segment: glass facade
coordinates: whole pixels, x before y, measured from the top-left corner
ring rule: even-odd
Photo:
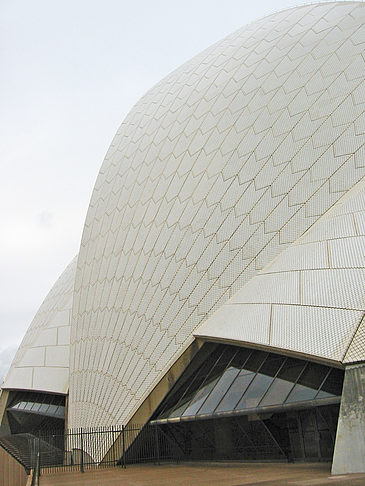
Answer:
[[[300,462],[311,461],[331,461],[333,453],[338,415],[339,405],[326,405],[305,410],[293,410],[286,412],[259,415],[236,416],[214,419],[178,422],[170,422],[158,425],[160,432],[167,440],[169,444],[175,444],[181,460],[220,460]]]
[[[170,441],[174,442],[185,459],[211,459],[306,461],[330,461],[332,457],[344,374],[343,370],[312,362],[263,351],[210,343],[205,343],[153,416],[151,422],[160,428]]]
[[[65,397],[61,395],[55,395],[43,393],[23,392],[15,392],[11,397],[7,410],[10,426],[12,433],[35,432],[51,430],[63,430],[65,419]]]
[[[321,400],[328,398],[339,399],[342,391],[343,371],[323,365],[266,352],[223,345],[209,345],[211,350],[206,359],[197,369],[193,362],[186,371],[182,381],[163,404],[153,420],[190,419],[202,418],[206,416],[250,411],[296,404],[309,401],[321,406]]]

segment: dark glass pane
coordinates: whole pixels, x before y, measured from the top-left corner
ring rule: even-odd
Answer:
[[[238,369],[242,369],[248,358],[252,352],[253,351],[248,349],[242,348],[241,347],[235,355],[231,363],[230,362],[230,366]]]
[[[39,411],[42,413],[46,413],[48,409],[49,405],[50,404],[43,403],[45,404],[42,404]]]
[[[291,358],[288,358],[285,363],[285,364],[278,374],[277,377],[284,380],[292,382],[296,382],[306,363],[304,361]]]
[[[248,409],[257,407],[261,399],[273,380],[273,377],[259,373],[252,382],[248,388],[245,394],[236,407],[236,409]]]
[[[261,351],[253,351],[252,353],[246,362],[244,366],[244,371],[245,369],[247,373],[256,372],[262,364],[268,355],[269,354]]]
[[[280,368],[284,362],[286,358],[276,355],[270,354],[264,362],[259,371],[261,373],[259,374],[264,374],[273,377],[275,377]]]
[[[329,368],[325,366],[312,363],[308,363],[305,369],[301,375],[298,380],[298,384],[311,388],[318,389],[322,383],[328,372]]]
[[[332,458],[334,445],[332,436],[329,430],[320,430],[318,434],[319,434],[319,443],[320,453],[321,457],[326,459],[330,461]]]
[[[57,405],[52,405],[54,404],[50,405],[49,406],[47,413],[49,414],[53,414],[51,415],[55,414],[55,413],[57,409]]]
[[[308,459],[316,459],[319,457],[318,438],[317,433],[316,416],[316,412],[313,408],[312,410],[306,410],[299,412],[299,417],[301,426],[305,457]]]
[[[341,396],[342,392],[343,380],[344,374],[343,370],[336,369],[332,369],[330,373],[322,386],[320,391],[316,397],[317,398],[326,398],[336,396]]]
[[[222,352],[211,371],[207,375],[207,377],[202,387],[195,394],[190,403],[188,407],[182,415],[187,416],[195,415],[205,401],[208,396],[218,381],[235,354],[237,350],[233,350],[232,347],[225,347]]]
[[[270,406],[284,403],[285,400],[293,387],[305,365],[305,361],[298,360],[291,358],[287,358],[285,362],[279,371],[274,381],[259,405],[262,406]]]
[[[291,455],[293,459],[300,460],[304,460],[304,451],[302,445],[302,432],[301,432],[299,420],[297,415],[292,415],[288,414],[287,419],[289,438],[291,446]]]
[[[242,395],[249,385],[255,376],[255,373],[247,374],[246,370],[242,370],[233,382],[226,394],[217,408],[216,412],[230,411],[234,409],[240,399]]]
[[[293,387],[293,382],[284,380],[282,379],[276,378],[272,384],[268,391],[262,400],[259,406],[269,406],[273,405],[282,404],[285,400],[289,393]]]
[[[198,414],[204,414],[213,413],[216,407],[240,371],[237,368],[230,366],[223,374],[219,380],[204,404],[199,411]]]
[[[217,377],[212,381],[208,383],[199,390],[195,395],[191,401],[188,407],[183,414],[183,416],[188,416],[195,415],[206,399],[209,394],[216,384],[219,378]]]
[[[232,349],[232,347],[227,347],[229,348],[223,348],[223,352],[219,358],[216,362],[214,366],[211,370],[209,374],[209,379],[211,380],[214,378],[219,378],[231,362],[236,353],[236,350]]]
[[[180,404],[177,408],[173,408],[172,411],[170,411],[168,418],[175,418],[181,416],[184,411],[190,402],[191,397],[189,396],[190,397],[186,397],[186,399],[180,402]]]
[[[188,392],[180,401],[175,409],[170,413],[169,418],[177,417],[182,415],[186,416],[195,415],[222,374],[236,352],[235,348],[229,347],[219,347],[209,358],[209,367],[203,366],[198,370],[198,378],[194,380],[194,384],[190,387]]]
[[[303,385],[296,384],[290,394],[285,403],[289,403],[296,402],[310,400],[314,399],[317,392],[315,389],[303,386]]]
[[[165,409],[158,415],[158,419],[164,419],[168,418],[168,417],[173,410],[175,410],[174,406],[173,408]]]
[[[169,418],[180,417],[194,395],[197,390],[201,387],[212,369],[215,365],[217,361],[222,355],[222,348],[218,347],[212,354],[208,356],[206,360],[198,370],[192,378],[190,382],[187,386],[185,390],[181,390],[182,394],[176,397],[176,401],[175,405],[170,408]],[[168,411],[161,414],[159,418],[166,418]]]
[[[318,389],[325,377],[328,372],[328,368],[327,367],[312,363],[308,363],[302,374],[300,376],[297,383],[290,394],[287,400],[286,399],[287,403],[311,400],[315,398]]]
[[[158,412],[158,418],[163,418],[168,416],[174,408],[178,406],[179,400],[188,393],[188,390],[198,376],[200,368],[204,367],[206,362],[211,354],[217,350],[217,345],[212,343],[205,343],[188,367],[185,370],[162,404]]]
[[[65,415],[65,407],[61,406],[59,406],[56,412],[56,415],[62,417],[66,416]]]

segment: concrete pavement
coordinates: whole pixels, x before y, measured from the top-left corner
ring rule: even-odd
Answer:
[[[322,485],[335,486],[365,486],[365,474],[359,474],[336,476],[330,476],[330,464],[271,464],[265,463],[261,464],[213,463],[209,464],[199,463],[184,463],[179,465],[167,464],[159,466],[149,464],[129,466],[125,469],[117,468],[88,471],[84,473],[72,472],[53,474],[45,474],[41,476],[40,486],[103,486],[232,486],[250,486],[254,485],[271,486],[318,486]]]

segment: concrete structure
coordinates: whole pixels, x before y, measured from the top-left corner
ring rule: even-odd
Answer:
[[[177,380],[186,356],[194,362],[193,342],[211,341],[271,352],[304,360],[341,369],[347,364],[365,361],[364,293],[365,199],[365,114],[365,4],[358,2],[332,2],[304,6],[277,13],[242,28],[192,59],[152,88],[133,108],[114,137],[96,182],[86,219],[77,265],[66,271],[65,297],[52,314],[55,324],[47,317],[36,317],[6,379],[4,388],[67,393],[66,375],[69,367],[68,425],[75,427],[131,423],[137,415],[147,422]],[[338,444],[348,441],[349,416],[344,402],[341,412]],[[64,325],[68,328],[72,300],[70,359],[66,337],[56,340]],[[342,445],[336,446],[334,472],[345,472],[341,456]],[[350,471],[365,471],[364,456],[356,460]],[[313,401],[327,393],[312,381]],[[325,376],[336,376],[327,368],[315,368]],[[299,375],[289,383],[302,388]],[[321,419],[317,413],[311,418],[318,424]],[[346,376],[345,391],[352,385]],[[333,392],[331,406],[335,404],[337,393]],[[292,366],[286,358],[280,366]],[[55,371],[57,379],[47,380]],[[303,376],[308,368],[301,364]]]
[[[69,378],[69,358],[71,315],[73,293],[77,258],[74,258],[52,288],[42,304],[29,327],[15,356],[2,388],[8,390],[21,389],[64,394],[68,394]]]
[[[333,465],[332,470],[333,474],[364,472],[365,442],[365,409],[364,405],[365,395],[365,364],[359,364],[346,367],[345,376],[337,434]]]

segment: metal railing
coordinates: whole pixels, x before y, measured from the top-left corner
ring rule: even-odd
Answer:
[[[148,424],[143,426],[138,425],[72,429],[62,433],[58,432],[43,434],[36,436],[29,434],[17,434],[5,437],[0,437],[0,441],[5,441],[13,446],[14,456],[20,459],[27,472],[33,469],[33,476],[48,473],[53,473],[65,471],[84,471],[90,469],[108,467],[125,467],[129,464],[151,462],[158,464],[163,461],[179,461],[182,457],[181,451],[175,442],[171,440],[161,426]]]
[[[40,454],[38,451],[35,464],[33,471],[32,469],[32,475],[31,486],[39,486],[40,470]]]

